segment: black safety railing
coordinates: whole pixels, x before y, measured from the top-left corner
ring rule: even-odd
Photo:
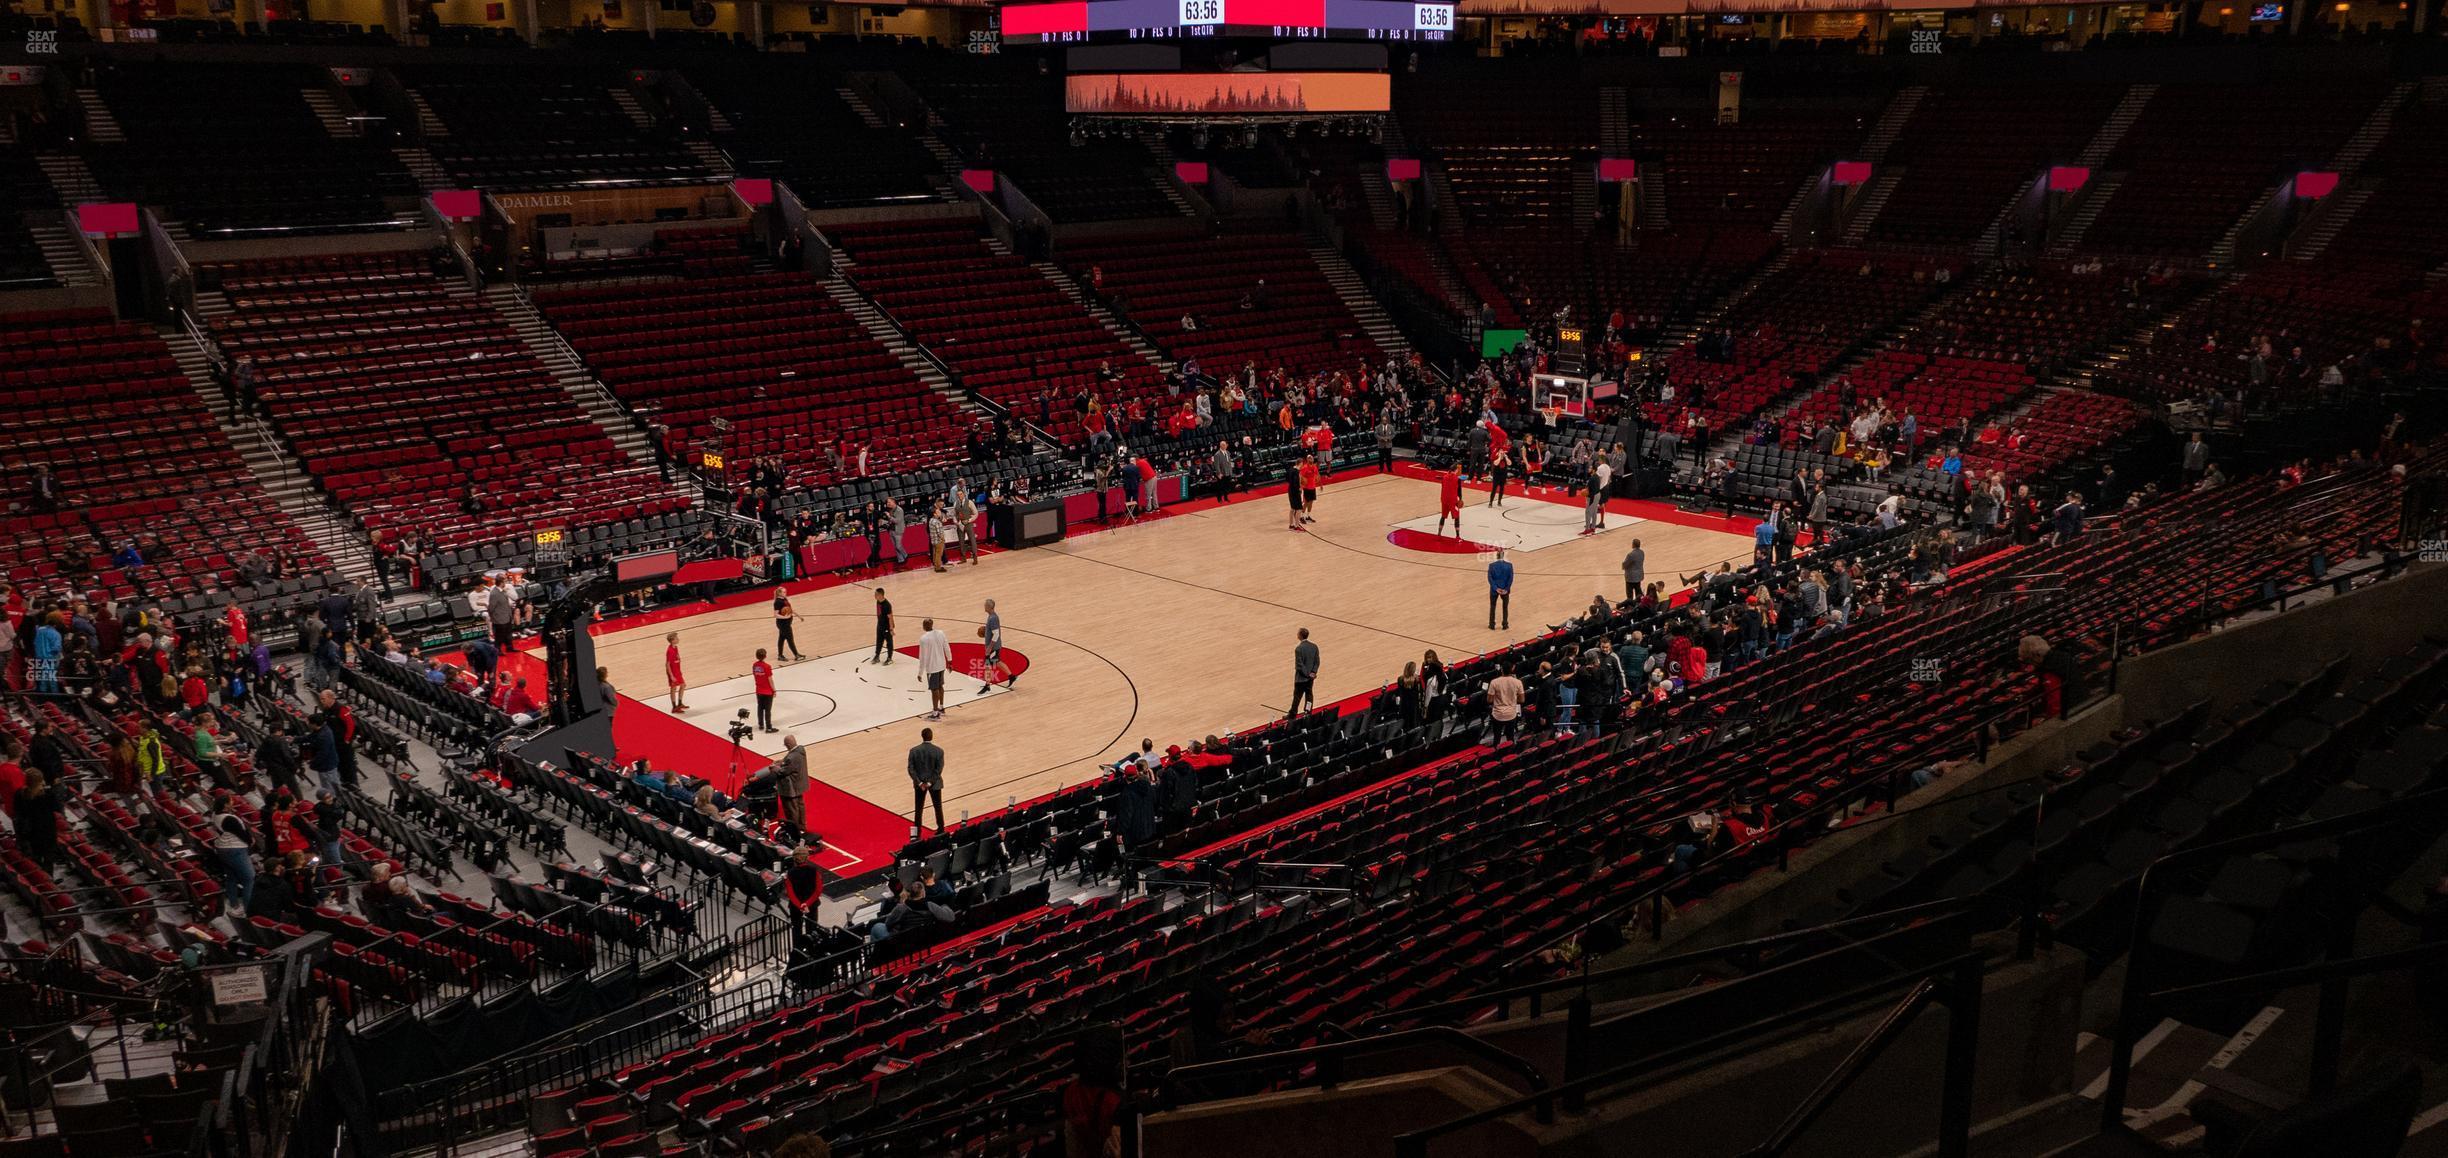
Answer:
[[[1977,1047],[1980,997],[1984,976],[1982,954],[1971,951],[1930,964],[1906,969],[1748,1023],[1683,1040],[1630,1061],[1569,1080],[1537,1094],[1521,1097],[1394,1137],[1395,1158],[1429,1158],[1436,1140],[1536,1111],[1550,1096],[1567,1106],[1598,1104],[1644,1078],[1676,1065],[1702,1060],[1739,1044],[1845,1012],[1900,988],[1910,988],[1912,995],[1895,1013],[1914,1013],[1938,992],[1920,995],[1925,983],[1942,980],[1950,1014],[1937,1150],[1938,1158],[1961,1158],[1968,1153]],[[1766,1157],[1783,1152],[1913,1019],[1891,1014],[1776,1130],[1754,1153]]]
[[[789,995],[778,978],[767,978],[721,993],[685,997],[668,990],[573,1026],[526,1047],[456,1073],[377,1092],[371,1107],[381,1135],[392,1152],[427,1146],[446,1156],[465,1138],[525,1122],[525,1099],[540,1090],[580,1080],[699,1040],[721,1027],[765,1016],[784,1006]]]
[[[1467,1022],[1492,1014],[1495,1019],[1511,1018],[1518,1008],[1532,1018],[1545,1015],[1549,997],[1560,994],[1580,995],[1608,984],[1697,967],[1755,961],[1831,939],[1847,940],[1869,930],[1896,927],[1964,911],[1974,903],[1967,899],[1950,899],[1903,907],[1806,928],[1595,970],[1587,969],[1574,975],[1517,985],[1401,1011],[1376,1014],[1358,1023],[1355,1033],[1366,1033],[1401,1023],[1436,1022],[1440,1019]]]
[[[1525,1090],[1523,1097],[1533,1118],[1542,1124],[1554,1122],[1556,1106],[1547,1079],[1531,1061],[1454,1027],[1433,1026],[1402,1030],[1305,1047],[1194,1064],[1169,1070],[1167,1081],[1172,1088],[1194,1087],[1221,1077],[1262,1075],[1295,1088],[1313,1085],[1330,1091],[1341,1084],[1348,1065],[1355,1059],[1371,1055],[1428,1048],[1457,1050],[1518,1079]]]
[[[2163,856],[2144,869],[2127,942],[2130,946],[2101,1107],[2102,1130],[2122,1130],[2125,1101],[2131,1089],[2134,1045],[2166,1010],[2258,996],[2306,985],[2319,986],[2310,1059],[2309,1089],[2315,1094],[2327,1092],[2336,1082],[2342,1051],[2348,981],[2355,977],[2409,968],[2448,955],[2448,942],[2435,942],[2358,957],[2353,951],[2361,905],[2346,902],[2322,905],[2324,961],[2209,981],[2157,988],[2165,960],[2146,935],[2163,905],[2166,883],[2194,865],[2293,845],[2410,828],[2429,835],[2448,819],[2448,789],[2433,789],[2358,812],[2205,844]],[[2385,901],[2364,885],[2362,895]]]

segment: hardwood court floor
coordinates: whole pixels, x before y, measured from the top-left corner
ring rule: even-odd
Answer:
[[[1630,521],[1619,501],[1607,532],[1512,555],[1517,571],[1510,631],[1487,629],[1486,557],[1413,551],[1387,541],[1392,526],[1436,511],[1436,482],[1382,474],[1326,487],[1309,532],[1289,532],[1281,495],[1175,514],[1026,551],[994,554],[941,575],[920,568],[881,580],[896,610],[900,646],[915,646],[921,617],[933,616],[955,643],[974,642],[985,598],[997,599],[1008,647],[1026,655],[1030,665],[1015,690],[954,706],[933,728],[947,755],[947,814],[984,813],[1090,778],[1145,737],[1165,745],[1251,726],[1283,713],[1289,697],[1295,631],[1306,626],[1323,654],[1315,695],[1324,704],[1380,687],[1431,648],[1449,661],[1534,636],[1586,608],[1593,593],[1622,597],[1621,559],[1636,536],[1644,541],[1648,575],[1678,589],[1677,576],[1751,553],[1749,536],[1655,520]],[[599,635],[598,660],[641,709],[663,711],[663,634],[677,630],[691,686],[702,688],[746,673],[756,648],[772,646],[771,611],[763,603]],[[820,780],[904,816],[911,797],[903,761],[925,721],[911,717],[825,740],[812,746],[811,772]],[[872,648],[874,581],[794,593],[798,643],[811,659]],[[737,706],[694,694],[689,721]],[[904,655],[889,671],[915,681],[915,661]],[[759,736],[768,756],[779,737]]]

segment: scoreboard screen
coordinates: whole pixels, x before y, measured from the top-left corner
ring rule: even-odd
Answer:
[[[1390,78],[1384,73],[1265,72],[1261,73],[1148,73],[1072,74],[1066,78],[1066,112],[1125,117],[1180,117],[1379,113],[1390,110]]]
[[[1455,4],[1420,0],[1059,0],[1052,2],[1010,4],[999,9],[1002,40],[1008,45],[1060,44],[1211,37],[1316,38],[1441,41],[1450,38],[1455,24]]]

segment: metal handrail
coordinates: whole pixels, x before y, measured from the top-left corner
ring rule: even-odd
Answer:
[[[1512,1000],[1525,997],[1536,999],[1550,993],[1588,988],[1605,983],[1751,953],[1765,952],[1849,928],[1942,916],[1974,907],[1970,897],[1929,902],[1708,948],[1586,972],[1574,976],[1524,984],[1401,1011],[1377,1014],[1361,1021],[1356,1028],[1360,1032],[1399,1019],[1407,1020],[1486,1007],[1492,1001],[1508,1009]],[[1541,1010],[1533,1003],[1532,1016]]]
[[[2246,992],[2259,993],[2316,981],[2337,982],[2355,973],[2330,969],[2349,962],[2336,959],[2321,966],[2305,966],[2163,990],[2149,989],[2145,932],[2157,911],[2153,904],[2154,888],[2166,869],[2313,840],[2390,827],[2431,817],[2448,805],[2448,787],[2406,797],[2363,811],[2209,843],[2161,856],[2144,869],[2136,884],[2137,895],[2128,935],[2128,960],[2116,1019],[2112,1027],[2107,1086],[2102,1096],[2102,1129],[2119,1129],[2133,1070],[2132,1044],[2141,1036],[2139,1024],[2149,1010],[2166,1001],[2203,999]],[[2343,993],[2337,994],[2333,1011],[2331,993],[2323,992],[2313,1054],[2315,1087],[2335,1076],[2337,1034],[2342,1031]],[[2352,907],[2340,905],[2339,922],[2331,931],[2331,951],[2341,954],[2350,950],[2354,932]],[[2416,953],[2412,950],[2362,960],[2393,959],[2368,971],[2397,967],[2394,958]]]
[[[1420,1044],[1448,1045],[1505,1069],[1520,1077],[1530,1090],[1519,1102],[1528,1106],[1540,1124],[1553,1122],[1553,1088],[1536,1066],[1520,1056],[1453,1027],[1415,1028],[1337,1042],[1195,1064],[1168,1070],[1167,1083],[1176,1087],[1208,1078],[1286,1066],[1314,1066],[1319,1086],[1329,1089],[1340,1083],[1341,1065],[1352,1056],[1379,1053]]]
[[[1696,1059],[1740,1041],[1840,1011],[1901,985],[1916,984],[1940,975],[1978,970],[1982,959],[1978,952],[1967,952],[1927,966],[1903,971],[1748,1023],[1657,1050],[1631,1061],[1554,1086],[1548,1093],[1557,1098],[1581,1099],[1668,1065]],[[1536,1098],[1518,1098],[1394,1137],[1395,1158],[1426,1158],[1430,1141],[1484,1124],[1500,1121],[1535,1107]],[[1951,1149],[1942,1133],[1940,1155],[1962,1155],[1961,1139]],[[1978,1029],[1975,1019],[1959,1015],[1951,1020],[1960,1028]],[[1950,1064],[1950,1102],[1955,1095]]]
[[[1936,996],[1939,989],[1934,979],[1925,979],[1915,986],[1849,1054],[1792,1110],[1767,1139],[1747,1152],[1745,1158],[1774,1158],[1785,1153],[1886,1050]]]

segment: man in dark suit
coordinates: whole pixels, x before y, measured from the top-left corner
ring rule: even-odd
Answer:
[[[907,772],[913,784],[914,796],[912,823],[914,830],[921,826],[924,810],[931,796],[934,811],[935,828],[939,831],[945,828],[942,793],[945,756],[941,748],[934,744],[932,728],[922,728],[920,742],[907,752]]]

